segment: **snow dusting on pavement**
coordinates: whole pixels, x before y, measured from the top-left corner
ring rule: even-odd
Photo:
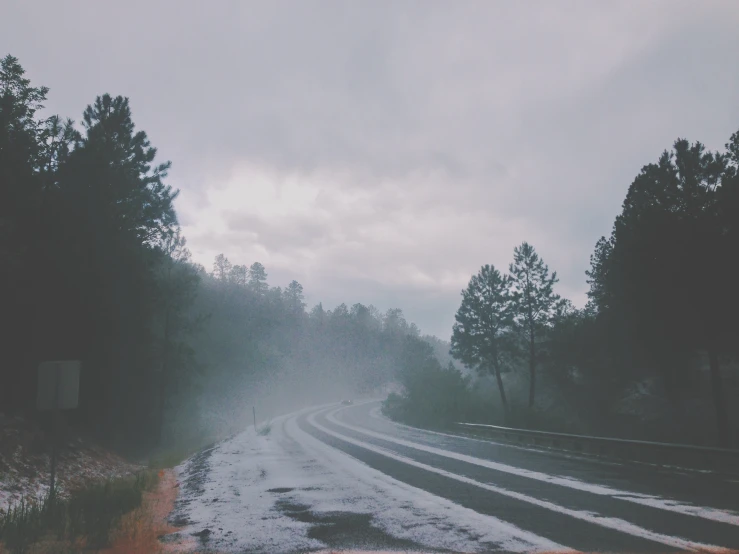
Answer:
[[[345,423],[336,418],[334,412],[327,414],[327,419],[333,424],[361,434],[426,452],[499,471],[598,495],[611,497],[681,514],[698,517],[739,526],[739,515],[735,512],[681,503],[674,500],[630,491],[619,490],[608,486],[585,482],[574,478],[547,474],[520,468],[497,462],[483,459],[406,440],[400,439]]]
[[[563,550],[562,546],[493,517],[484,515],[398,481],[319,441],[301,430],[296,423],[297,413],[274,420],[270,435],[258,436],[253,428],[193,457],[177,469],[182,491],[170,518],[173,523],[184,526],[176,535],[199,538],[200,546],[223,552],[263,552],[268,553],[315,551],[330,548],[352,548],[405,550],[438,549],[465,552],[493,551],[520,552]]]

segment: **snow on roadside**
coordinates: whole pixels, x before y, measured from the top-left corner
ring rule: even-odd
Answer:
[[[259,552],[284,552],[321,548],[323,544],[307,537],[308,523],[297,521],[281,513],[276,504],[284,495],[269,490],[317,486],[321,484],[298,466],[279,445],[275,437],[255,435],[253,428],[218,445],[209,451],[196,455],[177,468],[181,491],[170,520],[176,524],[188,523],[177,535],[196,535],[219,550]]]
[[[11,506],[18,504],[22,499],[39,501],[48,494],[50,474],[50,459],[48,451],[49,438],[35,423],[19,418],[8,418],[0,414],[0,512],[6,511]],[[60,446],[57,469],[57,482],[60,496],[65,496],[70,491],[92,482],[130,475],[142,468],[129,462],[107,450],[78,436],[71,436]]]
[[[230,552],[290,552],[314,550],[335,546],[312,537],[311,530],[339,514],[366,515],[372,527],[389,540],[429,548],[468,552],[502,550],[510,552],[523,552],[564,549],[557,544],[492,517],[483,515],[398,481],[328,446],[299,429],[294,415],[280,418],[272,423],[272,433],[268,436],[255,435],[253,428],[192,458],[177,469],[182,489],[170,521],[187,525],[177,533],[182,536],[198,535],[209,548]]]

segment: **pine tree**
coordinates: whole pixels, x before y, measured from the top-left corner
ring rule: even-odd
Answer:
[[[265,295],[269,289],[267,282],[267,275],[265,267],[260,262],[254,262],[249,269],[249,287],[256,293],[260,295]]]
[[[509,269],[511,277],[510,283],[512,288],[511,298],[514,320],[528,344],[529,378],[529,408],[533,408],[535,399],[537,352],[537,340],[541,340],[543,333],[551,324],[561,301],[560,297],[553,292],[553,286],[558,280],[555,272],[550,275],[548,267],[538,255],[530,244],[524,242],[514,249],[514,260]]]
[[[508,403],[501,375],[506,338],[513,322],[508,289],[509,285],[509,277],[502,274],[491,265],[485,265],[470,281],[466,289],[462,291],[462,302],[455,316],[456,322],[453,327],[451,355],[468,366],[482,372],[489,372],[495,376],[500,395],[504,413],[507,419],[509,411]]]

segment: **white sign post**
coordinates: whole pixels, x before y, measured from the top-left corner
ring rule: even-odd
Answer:
[[[38,369],[37,410],[52,410],[52,441],[51,464],[50,495],[53,499],[55,493],[56,464],[59,410],[75,409],[78,405],[79,389],[80,361],[47,361],[40,364]]]

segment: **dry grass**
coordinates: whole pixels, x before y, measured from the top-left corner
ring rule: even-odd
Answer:
[[[156,554],[165,552],[163,544],[159,540],[160,536],[173,532],[175,529],[168,525],[166,520],[167,516],[172,509],[177,495],[177,482],[172,470],[159,470],[159,482],[154,490],[144,492],[141,506],[123,517],[118,527],[111,537],[113,545],[99,552],[107,554],[130,554],[139,553]]]

